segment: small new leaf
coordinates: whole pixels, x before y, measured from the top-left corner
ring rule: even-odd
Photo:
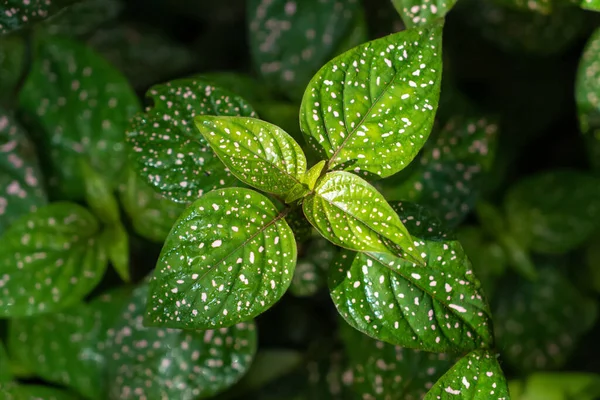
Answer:
[[[97,219],[84,208],[76,204],[59,202],[46,206],[18,220],[5,232],[0,241],[0,268],[3,272],[0,282],[0,317],[19,317],[57,311],[79,301],[91,291],[101,279],[107,266],[107,258],[98,236],[99,227]]]
[[[470,353],[457,362],[451,369],[438,380],[425,397],[424,400],[457,399],[488,400],[510,400],[508,386],[502,370],[494,354],[488,350],[478,350]]]
[[[436,352],[461,352],[492,346],[493,340],[489,307],[481,292],[480,283],[473,274],[470,263],[460,244],[454,240],[440,239],[435,223],[431,225],[427,219],[419,219],[419,208],[403,204],[398,207],[403,211],[400,215],[405,223],[418,227],[415,231],[421,238],[413,236],[416,246],[427,265],[419,266],[400,258],[381,253],[357,253],[344,250],[330,269],[329,285],[332,298],[340,314],[351,326],[372,337],[396,345]]]
[[[250,366],[256,350],[257,338],[255,326],[252,321],[242,322],[232,327],[203,331],[145,327],[143,317],[149,287],[144,283],[134,291],[129,303],[122,311],[106,342],[107,360],[107,384],[110,394],[105,398],[118,399],[188,399],[209,398],[231,386],[243,376]]]
[[[432,127],[439,96],[441,77],[441,37],[443,22],[437,21],[426,27],[406,30],[359,46],[337,57],[325,65],[311,81],[302,100],[300,121],[302,130],[310,144],[324,159],[328,159],[328,170],[332,168],[350,170],[381,178],[395,174],[410,163],[427,140]]]
[[[179,218],[166,241],[153,276],[151,280],[146,319],[149,324],[169,327],[191,329],[206,329],[231,326],[254,317],[271,307],[287,290],[291,282],[296,261],[296,244],[293,233],[283,216],[266,197],[250,189],[230,188],[210,192],[191,205]]]
[[[309,222],[327,239],[339,246],[350,250],[361,251],[381,252],[404,257],[409,257],[418,262],[422,262],[420,254],[409,234],[398,216],[380,193],[370,184],[356,175],[346,172],[338,171],[326,174],[316,185],[313,193],[305,198],[303,205],[303,211]]]
[[[199,115],[232,116],[255,116],[255,112],[246,101],[230,92],[213,86],[205,82],[192,79],[181,79],[152,87],[146,95],[154,102],[154,106],[133,119],[127,138],[133,150],[134,165],[138,172],[159,192],[165,197],[177,202],[190,203],[208,191],[233,184],[236,180],[226,169],[194,125],[194,118]]]
[[[222,117],[201,116],[194,118],[197,128],[216,154],[229,170],[241,181],[262,191],[285,197],[296,185],[300,184],[306,170],[306,158],[301,148],[292,137],[280,128],[270,123],[253,118],[241,117]]]

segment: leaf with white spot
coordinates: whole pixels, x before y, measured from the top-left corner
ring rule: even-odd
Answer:
[[[513,279],[497,289],[494,311],[494,326],[499,347],[503,352],[504,359],[514,367],[523,372],[561,368],[577,345],[578,339],[592,327],[598,314],[596,300],[586,297],[575,287],[554,267],[542,266],[539,270],[539,279],[534,282]]]
[[[414,249],[414,244],[409,233],[400,220],[398,216],[380,193],[370,184],[356,175],[346,172],[338,171],[327,174],[318,181],[313,193],[305,198],[303,204],[303,211],[308,220],[326,239],[339,246],[350,250],[380,252],[401,256],[410,257],[421,262],[418,249]]]
[[[270,123],[253,118],[243,117],[222,117],[200,116],[195,119],[196,126],[204,138],[208,142],[215,153],[230,171],[234,175],[244,183],[266,192],[281,196],[285,196],[298,184],[302,185],[307,165],[305,156],[301,148],[292,137],[280,128]]]
[[[127,303],[123,292],[116,292],[99,296],[89,304],[79,304],[57,313],[47,314],[30,318],[12,319],[9,328],[9,348],[13,356],[23,365],[45,380],[66,386],[88,399],[105,399],[104,371],[105,367],[104,341],[108,330],[116,320],[119,309]]]
[[[17,218],[34,211],[48,202],[44,189],[40,170],[33,145],[27,137],[24,131],[10,114],[0,107],[0,236]]]
[[[443,353],[437,353],[425,352],[393,345],[375,340],[361,333],[344,323],[341,329],[341,336],[348,356],[354,392],[362,399],[384,399],[421,400],[438,378],[442,376],[455,362],[456,358]]]
[[[456,0],[437,0],[433,1],[427,0],[392,0],[393,4],[400,15],[406,27],[411,28],[416,26],[425,25],[438,18],[445,17],[448,12],[452,9],[456,2]]]
[[[109,397],[116,399],[193,399],[210,397],[231,386],[241,378],[249,368],[255,353],[257,344],[256,328],[252,321],[242,322],[232,327],[201,331],[196,331],[146,327],[143,323],[145,305],[148,294],[148,286],[144,284],[135,290],[129,304],[124,308],[107,341],[108,379]]]
[[[313,295],[326,286],[326,275],[330,265],[338,253],[338,249],[328,241],[319,236],[307,243],[305,248],[302,252],[303,254],[299,255],[290,289],[290,292],[297,297],[307,297]]]
[[[4,400],[81,400],[78,396],[64,390],[47,386],[37,385],[24,385],[13,383],[4,385],[0,385],[0,397]]]
[[[126,160],[124,141],[125,131],[129,120],[139,108],[138,99],[126,80],[115,68],[89,48],[69,39],[54,37],[38,37],[35,59],[19,97],[19,105],[25,114],[40,147],[47,150],[40,153],[42,163],[49,167],[45,170],[49,184],[59,198],[81,200],[84,196],[84,183],[78,160],[83,156],[91,167],[100,172],[110,182],[116,182]]]
[[[560,169],[543,172],[524,178],[510,188],[505,198],[504,207],[510,231],[517,241],[524,247],[540,253],[555,254],[565,253],[584,243],[600,225],[600,179],[584,172],[573,170]]]
[[[226,169],[194,125],[194,118],[199,115],[232,116],[245,116],[254,117],[255,113],[249,104],[242,98],[230,92],[213,86],[205,82],[192,79],[182,79],[155,86],[148,91],[147,95],[155,105],[142,114],[133,119],[127,139],[133,149],[134,165],[138,172],[159,192],[165,197],[178,202],[190,203],[207,192],[216,188],[232,185],[236,180]]]
[[[415,247],[426,262],[426,266],[419,266],[400,258],[381,253],[356,253],[344,249],[330,270],[329,285],[332,299],[342,317],[354,328],[376,339],[400,346],[438,352],[461,352],[491,346],[493,342],[490,310],[481,291],[479,280],[473,275],[470,263],[458,241],[440,238],[436,226],[427,224],[427,219],[419,220],[415,218],[415,208],[404,205],[399,215],[414,233]]]
[[[589,38],[580,60],[577,75],[575,91],[579,118],[580,128],[583,133],[595,136],[596,141],[600,141],[600,27]]]
[[[137,175],[138,174],[129,167],[126,172],[126,177],[124,182],[118,188],[120,200],[127,215],[136,233],[150,240],[161,243],[165,240],[178,217],[186,208],[185,204],[177,203],[162,196],[158,193]]]
[[[338,49],[364,16],[359,0],[324,1],[320,0],[251,0],[248,4],[248,25],[250,33],[250,48],[252,59],[256,69],[269,84],[294,99],[300,99],[304,90],[312,75],[339,50],[343,51],[366,40],[363,35],[356,38],[354,42],[348,43],[349,47]]]
[[[42,20],[51,16],[70,4],[74,3],[77,0],[3,0],[0,4],[0,35],[19,29]]]
[[[477,350],[468,354],[459,361],[443,376],[438,380],[425,397],[424,400],[450,400],[454,399],[459,400],[465,399],[480,400],[510,400],[507,382],[503,372],[494,354],[488,350]]]
[[[497,139],[497,124],[484,117],[453,117],[440,132],[425,145],[418,163],[406,178],[394,177],[384,182],[384,193],[387,198],[415,202],[430,207],[448,226],[457,226],[473,208],[483,182],[482,177],[490,170],[494,158]]]
[[[76,303],[89,293],[98,283],[102,277],[107,265],[107,257],[98,237],[99,233],[99,224],[95,217],[84,208],[76,204],[59,202],[40,208],[35,212],[19,219],[5,232],[0,243],[0,317],[21,317],[56,311]]]
[[[179,328],[207,329],[230,326],[251,319],[268,309],[283,296],[291,282],[296,261],[296,244],[292,230],[284,219],[286,212],[279,212],[269,199],[253,190],[240,188],[230,188],[209,192],[190,206],[180,217],[166,240],[150,283],[150,294],[147,310],[147,324]]]
[[[359,46],[337,57],[325,65],[312,79],[302,100],[300,120],[302,130],[311,146],[325,159],[329,160],[329,168],[350,170],[381,178],[391,176],[406,167],[413,159],[425,143],[432,128],[439,97],[442,67],[441,60],[441,44],[443,21],[439,20],[425,27],[406,30]]]

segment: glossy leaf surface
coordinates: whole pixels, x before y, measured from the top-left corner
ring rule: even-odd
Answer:
[[[257,342],[255,326],[252,321],[239,323],[233,327],[202,331],[190,331],[162,328],[144,327],[143,318],[148,289],[145,284],[136,289],[128,305],[124,308],[107,340],[108,382],[110,398],[127,399],[161,399],[165,398],[188,400],[210,397],[232,385],[247,371],[255,354]]]
[[[491,351],[485,350],[478,350],[470,353],[457,362],[445,375],[440,378],[425,397],[424,400],[457,399],[490,400],[509,400],[510,396],[508,390],[508,386],[502,370],[495,356]]]
[[[419,266],[400,258],[380,253],[356,253],[345,250],[330,269],[329,284],[332,298],[340,314],[351,326],[379,340],[406,347],[438,352],[463,352],[493,345],[493,339],[489,307],[481,292],[480,282],[473,274],[470,263],[460,244],[454,240],[440,239],[435,224],[418,218],[418,208],[405,204],[399,206],[399,215],[412,232],[416,247],[420,252],[427,265]]]
[[[102,277],[107,265],[107,259],[98,237],[99,231],[98,220],[84,208],[76,204],[59,202],[44,207],[16,221],[4,234],[0,244],[0,317],[18,317],[56,311],[79,301],[93,289]]]
[[[313,193],[305,198],[303,202],[303,211],[309,222],[327,239],[341,247],[357,251],[371,251],[409,257],[413,259],[420,260],[419,254],[408,232],[398,216],[380,193],[366,181],[355,175],[347,172],[339,171],[326,174],[317,184]]]
[[[551,254],[564,253],[580,245],[591,236],[593,232],[600,224],[600,179],[579,171],[559,169],[540,173],[525,178],[510,188],[505,199],[505,212],[511,232],[522,245],[538,252]]]
[[[99,296],[89,304],[79,304],[60,312],[31,318],[14,319],[11,323],[9,333],[11,353],[25,366],[47,381],[67,386],[88,399],[105,399],[105,386],[104,381],[105,365],[104,342],[108,330],[115,321],[120,309],[125,303],[125,297],[122,291]]]
[[[430,134],[439,97],[441,74],[441,42],[442,22],[438,21],[427,27],[408,30],[361,45],[337,57],[323,66],[311,81],[302,100],[300,123],[302,130],[311,146],[318,152],[323,159],[328,159],[330,168],[340,168],[383,178],[394,174],[406,167],[413,159],[424,144]]]
[[[38,39],[36,56],[27,79],[20,93],[19,102],[33,128],[32,133],[36,134],[39,146],[50,150],[40,153],[42,160],[48,167],[45,171],[50,187],[56,191],[56,195],[63,199],[82,199],[84,195],[84,184],[78,159],[83,156],[91,167],[100,172],[110,182],[115,182],[125,162],[124,134],[130,117],[139,110],[137,97],[123,76],[106,61],[89,48],[71,40],[55,37]]]
[[[243,99],[232,93],[204,82],[192,79],[182,79],[155,86],[148,91],[147,96],[155,105],[144,113],[134,118],[128,136],[128,141],[133,149],[135,168],[151,185],[165,197],[178,202],[190,203],[208,191],[233,184],[236,180],[225,168],[194,125],[194,118],[199,115],[236,116],[256,116],[251,106]]]
[[[594,136],[596,140],[600,141],[600,27],[589,38],[580,60],[577,75],[575,91],[581,132]]]
[[[356,22],[362,15],[362,8],[360,2],[356,0],[329,1],[311,0],[294,1],[282,0],[269,1],[261,0],[250,0],[247,7],[251,55],[256,69],[268,83],[294,99],[300,99],[307,83],[315,72],[326,62],[334,56],[352,30]],[[350,47],[365,41],[363,36],[353,43],[349,43]]]
[[[486,117],[458,117],[451,119],[436,136],[425,145],[418,163],[405,180],[398,183],[399,177],[391,177],[384,190],[385,198],[415,202],[429,207],[437,213],[438,217],[451,226],[457,226],[473,208],[482,185],[482,176],[489,170],[494,159],[498,126]]]
[[[168,235],[173,225],[179,216],[186,208],[185,204],[177,203],[162,196],[158,193],[143,180],[132,169],[128,168],[126,172],[126,177],[123,184],[119,185],[119,196],[122,205],[131,222],[136,233],[143,237],[153,241],[162,243]]]
[[[4,34],[42,20],[51,16],[77,0],[55,0],[51,1],[43,0],[3,0],[0,4],[0,35]]]
[[[154,325],[182,328],[206,329],[231,326],[254,317],[271,307],[287,290],[291,282],[296,261],[296,245],[293,234],[284,217],[266,197],[250,189],[230,188],[210,192],[191,205],[179,218],[165,243],[151,281],[147,312],[147,322]]]
[[[259,119],[243,117],[220,117],[202,116],[195,119],[196,126],[216,154],[229,170],[241,181],[262,191],[282,196],[286,195],[298,184],[302,184],[302,180],[306,171],[307,163],[303,151],[293,138],[279,127]]]
[[[563,365],[576,346],[579,338],[590,329],[597,317],[597,306],[593,300],[584,296],[555,268],[540,268],[537,282],[520,281],[507,283],[499,288],[494,309],[494,326],[499,346],[507,363],[521,371],[526,372],[558,368]]]
[[[342,338],[348,355],[352,378],[353,390],[360,399],[384,399],[421,400],[426,393],[441,376],[453,365],[455,358],[443,353],[432,353],[400,347],[372,339],[350,327],[346,325],[342,330]]]
[[[396,9],[401,16],[404,23],[408,28],[427,24],[438,18],[444,17],[452,8],[456,2],[456,0],[437,0],[433,2],[418,0],[391,0]]]
[[[8,112],[0,108],[0,235],[18,218],[33,211],[47,203],[47,199],[40,170],[32,142],[28,139],[25,132]]]

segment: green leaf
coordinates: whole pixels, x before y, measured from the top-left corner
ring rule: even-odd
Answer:
[[[456,359],[446,354],[425,352],[401,347],[375,340],[359,332],[343,323],[341,332],[341,336],[348,354],[354,392],[358,398],[367,399],[387,399],[420,400],[439,377],[453,365]]]
[[[272,306],[287,290],[291,282],[296,260],[296,244],[291,229],[284,219],[285,213],[280,213],[266,197],[249,189],[230,188],[210,192],[191,205],[179,218],[166,241],[150,284],[150,293],[146,316],[148,324],[178,328],[206,329],[230,326],[257,316]]]
[[[544,172],[524,178],[511,187],[505,198],[505,212],[511,233],[520,244],[525,247],[541,253],[556,254],[564,253],[579,246],[592,235],[593,231],[600,225],[600,180],[583,172],[573,170],[560,169]]]
[[[107,342],[108,379],[109,397],[117,399],[193,399],[210,397],[232,385],[243,376],[248,369],[256,351],[257,341],[255,326],[252,321],[240,323],[232,327],[203,331],[189,331],[146,327],[142,322],[148,290],[148,285],[142,285],[135,290],[129,304],[123,310]]]
[[[366,181],[355,175],[347,172],[338,171],[326,174],[317,184],[312,194],[306,197],[303,203],[303,211],[308,220],[326,239],[339,246],[351,250],[380,252],[409,257],[421,262],[418,249],[414,248],[414,243],[400,219],[382,195]]]
[[[290,288],[290,292],[297,297],[305,297],[312,296],[317,293],[320,289],[326,285],[326,274],[330,265],[338,253],[338,249],[328,241],[321,237],[316,236],[310,241],[306,245],[302,252],[303,254],[299,256]]]
[[[580,0],[578,2],[581,8],[585,9],[586,10],[596,11],[600,11],[600,1],[596,0]]]
[[[255,103],[267,102],[271,100],[273,96],[261,81],[249,75],[235,72],[213,72],[209,73],[203,73],[198,75],[194,75],[193,77],[202,81],[209,82],[215,86],[223,88],[235,93],[254,104]]]
[[[300,122],[309,143],[328,163],[329,168],[341,168],[383,178],[392,175],[406,167],[410,163],[427,140],[432,127],[439,96],[441,77],[441,37],[443,22],[439,20],[427,27],[403,31],[359,46],[337,57],[323,66],[311,81],[302,100]]]
[[[31,24],[42,20],[56,13],[68,5],[75,2],[77,0],[57,0],[53,1],[39,0],[3,0],[0,4],[0,35],[5,34],[14,30],[22,28]]]
[[[79,400],[79,397],[66,391],[51,387],[39,385],[26,385],[9,384],[0,386],[0,397],[5,400]]]
[[[573,399],[582,400],[595,400],[600,394],[600,376],[596,374],[586,373],[578,373],[563,372],[559,373],[537,373],[529,376],[526,380],[522,395],[516,398],[513,394],[513,399],[518,400],[569,400]],[[510,382],[511,390],[512,395],[512,382]]]
[[[306,171],[306,159],[302,150],[292,137],[280,128],[267,122],[255,118],[239,117],[221,117],[202,116],[194,118],[196,126],[204,138],[208,142],[215,153],[230,171],[241,181],[262,191],[285,197],[295,185],[300,184]]]
[[[130,256],[129,251],[129,237],[126,230],[120,222],[107,226],[102,233],[102,241],[109,260],[115,270],[124,282],[130,282],[131,278],[129,260]]]
[[[576,98],[580,128],[583,133],[595,136],[597,140],[600,140],[600,40],[600,28],[597,28],[589,38],[579,63],[575,87]]]
[[[334,2],[315,0],[292,1],[284,0],[267,1],[261,0],[250,0],[247,9],[251,56],[256,69],[270,85],[293,99],[300,99],[304,90],[312,75],[326,62],[334,56],[340,46],[362,16],[362,8],[359,0],[345,0]],[[362,37],[355,43],[349,43],[350,47],[365,41]]]
[[[91,210],[98,218],[102,222],[110,225],[115,224],[120,222],[120,213],[117,200],[113,193],[111,186],[103,176],[92,168],[85,160],[80,159],[80,167],[82,171],[82,176],[84,180],[85,192],[85,199]]]
[[[445,17],[448,12],[452,9],[456,2],[456,0],[437,0],[432,3],[428,1],[418,0],[392,0],[394,6],[402,18],[402,20],[407,28],[428,24],[438,18]]]
[[[0,227],[0,235],[18,218],[33,211],[47,203],[40,170],[33,145],[27,137],[25,132],[8,112],[0,108],[0,189]]]
[[[59,202],[46,206],[18,220],[5,232],[0,241],[0,269],[3,273],[0,277],[0,317],[18,317],[58,311],[79,301],[95,287],[102,277],[107,265],[107,259],[98,237],[99,231],[98,220],[84,208],[76,204]]]
[[[88,399],[106,399],[104,382],[105,364],[104,343],[107,331],[114,322],[119,311],[126,303],[126,299],[121,291],[100,296],[89,304],[79,304],[61,312],[28,318],[11,320],[9,332],[9,348],[12,354],[25,366],[47,381],[67,386]]]
[[[27,116],[40,147],[48,150],[41,153],[42,160],[49,168],[45,169],[51,188],[55,189],[57,197],[64,199],[82,199],[84,195],[84,182],[78,160],[83,156],[91,167],[98,171],[110,182],[116,182],[125,161],[124,135],[129,118],[139,109],[138,99],[124,77],[107,62],[89,48],[71,40],[54,37],[38,38],[36,56],[30,72],[19,97],[19,105]]]
[[[494,309],[494,326],[499,348],[503,350],[503,356],[507,363],[523,372],[559,368],[565,363],[577,344],[578,339],[592,327],[597,315],[597,306],[593,300],[584,296],[556,269],[542,265],[539,269],[539,277],[537,281],[513,280],[498,288]]]
[[[504,374],[493,353],[488,350],[478,350],[470,353],[457,362],[444,376],[438,380],[425,397],[424,400],[455,399],[492,400],[510,400],[507,383]]]
[[[429,207],[437,213],[438,217],[451,226],[457,226],[473,208],[482,185],[482,178],[486,172],[490,170],[495,153],[497,130],[497,124],[486,117],[474,116],[464,117],[458,116],[450,119],[440,132],[425,145],[418,163],[412,171],[407,170],[408,176],[400,182],[401,177],[392,177],[388,182],[384,181],[384,193],[388,199],[401,200],[415,202]]]
[[[10,365],[10,361],[3,342],[0,340],[0,388],[4,383],[12,381],[13,378]]]
[[[41,28],[50,35],[60,35],[76,37],[80,37],[92,33],[104,24],[115,20],[122,10],[124,5],[118,0],[85,0],[81,1],[77,1],[53,17],[43,22]]]
[[[235,182],[235,178],[228,172],[194,125],[194,118],[199,115],[234,116],[256,116],[251,106],[243,99],[227,91],[198,80],[182,79],[155,86],[148,91],[147,95],[154,103],[154,107],[148,109],[146,113],[135,117],[127,138],[132,147],[136,169],[151,185],[165,197],[178,202],[190,203],[205,193],[218,187],[229,186]]]
[[[126,172],[126,178],[124,183],[119,186],[119,196],[124,209],[130,220],[136,233],[143,237],[153,241],[162,243],[168,235],[173,225],[179,216],[185,209],[187,205],[174,202],[162,196],[139,177],[137,173],[129,167]]]

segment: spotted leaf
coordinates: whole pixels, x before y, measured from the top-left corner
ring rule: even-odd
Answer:
[[[39,385],[24,385],[13,383],[4,385],[0,385],[0,397],[5,400],[79,400],[79,397],[67,391],[47,386]]]
[[[102,58],[89,48],[71,40],[55,37],[45,37],[38,40],[36,57],[24,86],[20,92],[19,101],[40,147],[48,150],[40,153],[42,160],[49,168],[45,169],[50,186],[59,198],[81,200],[84,196],[84,183],[79,162],[80,157],[84,157],[91,167],[100,172],[110,182],[115,182],[124,165],[125,157],[124,135],[129,119],[139,108],[137,97],[123,76]]]
[[[253,118],[241,117],[220,117],[202,116],[195,119],[197,128],[216,154],[231,172],[241,181],[262,191],[282,196],[287,195],[296,185],[301,184],[306,172],[306,158],[301,148],[292,137],[280,128],[270,123]]]
[[[326,286],[326,279],[327,271],[338,252],[337,248],[328,241],[321,237],[315,237],[307,243],[302,255],[298,259],[290,289],[291,293],[298,297],[305,297],[313,295]]]
[[[98,238],[99,228],[97,219],[84,208],[76,204],[58,202],[44,207],[16,221],[4,234],[0,244],[0,317],[19,317],[57,311],[79,301],[93,289],[102,277],[107,265],[107,258]]]
[[[581,131],[585,134],[589,134],[595,137],[596,141],[600,141],[600,27],[589,38],[579,64],[575,88],[578,113]]]
[[[418,163],[407,177],[393,177],[384,182],[384,193],[388,199],[401,200],[419,203],[430,208],[448,225],[457,226],[473,208],[482,185],[482,179],[485,173],[490,170],[495,153],[497,134],[497,124],[486,117],[453,117],[440,132],[425,145]]]
[[[47,0],[3,0],[0,4],[0,35],[4,34],[42,20],[51,16],[70,4],[77,0],[55,0],[51,1]]]
[[[64,385],[88,399],[106,399],[104,380],[105,364],[104,343],[108,330],[115,321],[120,309],[126,303],[124,293],[118,291],[100,296],[89,304],[79,304],[57,313],[47,314],[40,316],[10,320],[9,343],[11,354],[23,365],[45,380],[54,383]]]
[[[437,0],[433,2],[421,0],[391,0],[398,12],[401,16],[404,23],[409,28],[421,25],[425,25],[438,18],[443,17],[452,9],[456,2],[456,0]]]
[[[325,159],[329,159],[329,168],[341,168],[383,178],[394,174],[406,167],[417,154],[429,136],[438,102],[441,77],[441,35],[443,22],[437,21],[424,28],[406,30],[359,46],[337,57],[328,63],[314,76],[306,90],[302,103],[300,121],[302,130],[310,145]]]
[[[257,341],[255,326],[252,321],[239,323],[229,328],[201,331],[196,331],[146,327],[143,323],[143,318],[148,289],[147,285],[142,285],[135,290],[129,304],[122,310],[114,329],[110,330],[107,342],[108,377],[109,397],[117,399],[176,399],[189,400],[210,397],[232,385],[242,377],[248,369],[256,351]]]
[[[505,212],[510,231],[521,245],[538,252],[551,254],[564,253],[580,245],[591,236],[600,224],[600,179],[580,171],[560,169],[541,173],[525,178],[511,187],[505,198]]]
[[[414,245],[427,265],[419,266],[400,258],[381,253],[357,253],[344,250],[330,269],[329,284],[332,299],[343,318],[353,327],[379,340],[405,347],[438,352],[462,352],[493,345],[489,307],[481,292],[479,280],[473,275],[470,263],[458,241],[440,238],[439,225],[428,223],[428,218],[417,219],[426,213],[422,208],[405,203],[396,206],[402,219],[413,231]]]
[[[521,371],[526,372],[559,368],[565,363],[577,344],[579,338],[593,326],[597,316],[597,306],[593,300],[584,296],[553,266],[542,265],[539,269],[539,279],[534,282],[522,280],[506,282],[499,288],[494,309],[494,326],[500,348],[506,361]]]
[[[421,400],[438,378],[442,376],[455,362],[455,358],[446,354],[425,352],[401,347],[375,340],[359,332],[343,323],[341,334],[348,356],[354,392],[359,398],[373,400],[377,399],[388,400],[396,399],[409,400]]]
[[[42,180],[41,174],[33,145],[27,137],[25,132],[10,114],[0,108],[0,235],[18,218],[33,211],[47,203],[47,199]]]
[[[359,177],[347,172],[339,171],[326,174],[316,185],[313,193],[305,198],[303,205],[304,214],[308,220],[326,239],[339,246],[352,250],[382,252],[402,256],[410,257],[420,262],[419,252],[415,250],[413,242],[408,232],[397,215],[381,194],[371,185]]]
[[[128,140],[133,149],[134,165],[138,172],[158,191],[165,197],[178,202],[190,203],[206,192],[216,188],[233,184],[235,180],[215,155],[206,141],[194,126],[194,118],[199,115],[236,116],[256,116],[251,106],[243,99],[227,91],[195,79],[182,79],[155,86],[148,91],[147,96],[154,101],[154,107],[148,109],[146,113],[135,117],[128,135]]]
[[[494,354],[488,350],[478,350],[470,353],[457,362],[447,373],[438,380],[425,397],[424,400],[441,400],[462,399],[485,400],[510,400],[507,383],[502,370]]]
[[[315,0],[277,0],[273,1],[259,0],[251,0],[247,5],[250,36],[250,50],[255,67],[269,84],[294,99],[300,99],[304,90],[312,75],[326,62],[334,56],[339,48],[352,31],[355,25],[362,17],[361,1],[355,0],[327,1]],[[360,37],[343,50],[365,41],[364,37]]]
[[[147,322],[154,325],[182,328],[206,329],[230,326],[254,317],[271,307],[287,290],[291,282],[296,260],[296,245],[293,234],[284,217],[266,197],[249,189],[229,188],[210,192],[194,203],[180,216],[165,243],[150,284],[150,293],[147,310]]]
[[[119,197],[124,209],[130,220],[135,232],[143,237],[156,242],[164,242],[173,225],[179,216],[186,208],[185,204],[177,203],[162,196],[151,187],[132,169],[128,168],[124,182],[119,187]]]

